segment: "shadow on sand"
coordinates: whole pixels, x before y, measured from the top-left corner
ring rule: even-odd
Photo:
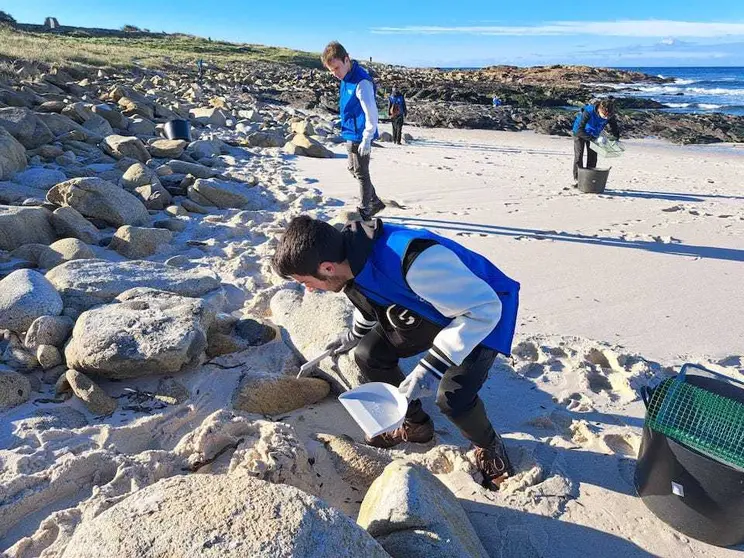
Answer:
[[[384,220],[412,226],[425,227],[435,229],[455,231],[466,234],[494,235],[518,238],[525,237],[541,240],[547,240],[634,249],[638,249],[663,254],[679,256],[716,259],[740,262],[744,261],[744,250],[738,249],[709,246],[688,245],[679,243],[667,244],[661,242],[641,240],[627,240],[620,238],[606,237],[548,230],[492,225],[475,224],[444,220],[409,217],[400,217],[386,216]]]

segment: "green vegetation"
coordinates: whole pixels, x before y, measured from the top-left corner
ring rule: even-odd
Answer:
[[[137,31],[97,33],[93,30],[78,28],[63,34],[58,32],[51,33],[27,31],[7,26],[0,26],[0,64],[23,62],[64,67],[126,68],[141,67],[156,69],[164,69],[193,64],[197,58],[214,65],[262,60],[295,64],[311,68],[321,68],[319,53],[292,50],[287,48],[248,44],[240,44],[211,40],[183,34],[148,33]]]

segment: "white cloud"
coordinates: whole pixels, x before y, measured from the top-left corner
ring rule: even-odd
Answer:
[[[530,26],[511,26],[507,25],[483,26],[455,26],[449,27],[437,26],[376,27],[371,29],[372,33],[381,34],[418,34],[422,35],[437,34],[460,34],[514,36],[546,36],[591,35],[625,37],[688,37],[709,38],[731,36],[744,36],[744,23],[712,22],[693,22],[666,20],[625,20],[621,21],[585,21],[559,21]]]

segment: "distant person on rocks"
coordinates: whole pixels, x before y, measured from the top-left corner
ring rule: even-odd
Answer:
[[[497,107],[502,105],[502,101],[497,96],[493,96],[492,101],[492,103],[493,107]]]
[[[399,145],[401,144],[402,136],[402,130],[405,117],[407,114],[407,109],[404,96],[396,87],[393,87],[389,99],[389,103],[388,112],[390,116],[393,130],[393,142]]]
[[[597,152],[591,148],[590,143],[598,138],[605,127],[609,125],[611,135],[611,139],[619,139],[620,133],[615,114],[614,100],[609,97],[583,107],[577,115],[573,125],[574,147],[573,175],[574,187],[578,186],[578,168],[595,168],[597,161]],[[586,166],[582,163],[585,147],[587,151]]]
[[[389,448],[404,442],[426,443],[434,438],[434,425],[429,415],[423,410],[420,398],[435,396],[437,405],[475,447],[476,462],[484,477],[484,486],[495,490],[513,471],[502,440],[493,427],[478,395],[498,354],[510,355],[517,317],[519,283],[509,278],[487,259],[452,240],[425,230],[383,223],[380,219],[350,222],[342,232],[327,223],[304,215],[293,219],[280,240],[272,260],[273,269],[280,275],[300,282],[310,290],[343,292],[355,306],[353,326],[327,347],[339,355],[354,350],[354,358],[366,379],[398,386],[409,402],[406,418],[398,429],[365,440],[373,447]],[[421,354],[425,353],[407,378],[398,366],[399,359]]]
[[[339,43],[334,41],[327,45],[321,57],[322,63],[340,81],[339,100],[339,110],[341,122],[341,137],[346,140],[348,159],[348,169],[359,182],[361,203],[358,210],[363,220],[368,220],[385,208],[385,204],[378,197],[370,177],[369,169],[372,141],[378,137],[378,112],[375,96],[375,86],[369,73],[355,60],[351,60],[345,48]]]
[[[197,62],[197,70],[198,74],[197,76],[199,81],[203,80],[204,68],[204,63],[203,59],[198,59]]]

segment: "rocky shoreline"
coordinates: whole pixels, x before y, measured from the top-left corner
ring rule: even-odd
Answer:
[[[486,129],[509,131],[533,130],[539,133],[566,136],[570,134],[576,110],[599,94],[612,94],[612,87],[592,84],[626,83],[667,83],[673,80],[634,72],[578,66],[559,66],[530,68],[498,67],[469,71],[455,71],[393,67],[374,63],[369,66],[374,70],[378,84],[378,106],[386,111],[386,96],[392,86],[397,86],[405,94],[409,111],[408,123],[428,127]],[[625,138],[641,138],[656,137],[680,144],[704,144],[722,142],[744,143],[744,117],[721,114],[680,114],[662,111],[666,106],[653,100],[636,97],[623,97],[616,100],[619,111],[619,122]],[[273,83],[282,83],[283,91],[266,85],[260,70],[254,73],[253,83],[265,84],[256,93],[296,106],[307,108],[323,107],[331,112],[336,110],[337,84],[321,71],[304,69],[289,75],[274,72]],[[491,101],[495,94],[505,104],[494,108]]]

